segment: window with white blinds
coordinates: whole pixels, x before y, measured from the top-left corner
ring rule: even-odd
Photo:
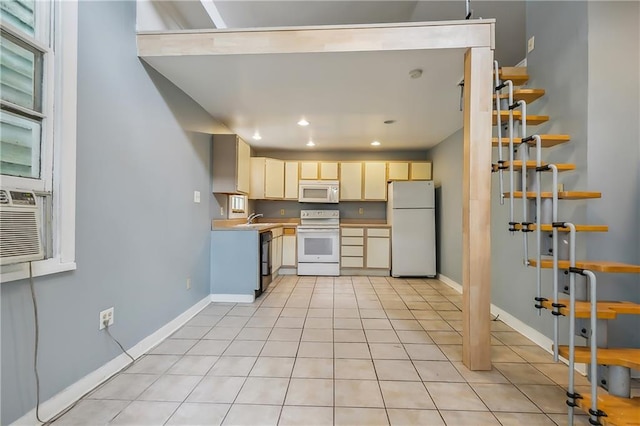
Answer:
[[[0,118],[0,174],[25,178],[41,179],[41,160],[43,133],[43,122],[46,116],[42,103],[44,69],[43,68],[45,51],[37,45],[43,41],[46,46],[49,40],[37,40],[37,13],[47,9],[37,8],[35,0],[1,0],[0,7],[2,30],[0,36],[0,99],[1,103]]]

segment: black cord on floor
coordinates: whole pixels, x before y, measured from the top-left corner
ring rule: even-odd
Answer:
[[[36,298],[33,280],[32,267],[32,262],[29,262],[29,281],[32,300],[34,317],[34,326],[35,330],[34,343],[34,352],[33,367],[36,383],[36,419],[41,423],[46,423],[41,420],[39,415],[40,397],[40,384],[37,364],[39,344],[39,327],[37,303]]]
[[[39,324],[38,311],[32,272],[32,263],[29,261],[29,282],[33,306],[35,335],[34,338],[34,358],[33,367],[36,383],[36,402],[35,413],[37,421],[41,423],[44,426],[50,425],[76,406],[80,400],[81,400],[94,390],[92,389],[84,394],[77,400],[67,408],[50,419],[43,421],[40,417],[39,411],[40,405],[40,383],[38,369],[39,335]],[[129,354],[115,337],[109,332],[109,326],[105,323],[105,330],[110,338],[119,346],[123,353],[131,359],[130,363],[118,372],[119,373],[128,369],[135,363],[135,359]]]
[[[122,371],[129,368],[135,361],[135,360],[124,348],[118,340],[114,337],[112,335],[109,330],[109,325],[105,324],[105,330],[110,338],[118,345],[124,354],[128,356],[131,360],[131,363],[122,370],[120,371]]]

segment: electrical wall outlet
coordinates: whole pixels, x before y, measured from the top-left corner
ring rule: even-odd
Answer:
[[[364,209],[363,208],[359,208],[358,211],[358,212],[361,216],[364,212]]]
[[[280,211],[280,215],[283,216],[285,215],[285,209],[281,209]]]
[[[534,50],[534,36],[530,37],[527,44],[527,53],[529,53]]]
[[[220,207],[220,216],[224,216],[224,207]]]
[[[105,328],[105,324],[109,326],[113,325],[114,321],[114,308],[112,307],[110,308],[100,312],[99,316],[100,322],[99,326],[99,330],[101,330]]]
[[[200,203],[200,199],[201,199],[200,195],[200,191],[194,191],[194,203]]]
[[[187,277],[186,282],[186,288],[187,290],[191,289],[191,278],[189,277]]]

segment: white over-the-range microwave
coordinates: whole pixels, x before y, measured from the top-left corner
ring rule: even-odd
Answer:
[[[339,181],[327,181],[305,180],[301,180],[299,183],[299,202],[312,203],[339,203]]]

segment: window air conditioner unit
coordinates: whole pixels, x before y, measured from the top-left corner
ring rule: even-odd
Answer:
[[[41,234],[40,213],[36,201],[35,194],[31,191],[0,189],[0,265],[5,265],[43,259],[44,255],[40,234]]]

